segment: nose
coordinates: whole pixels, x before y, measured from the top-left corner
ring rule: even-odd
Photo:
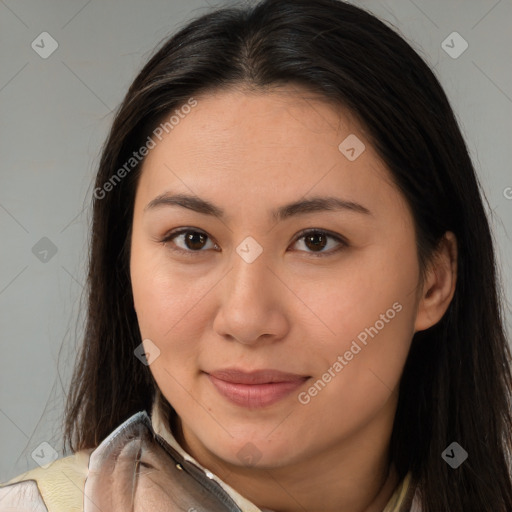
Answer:
[[[233,264],[230,270],[220,283],[219,306],[213,324],[214,331],[224,338],[234,340],[247,345],[252,345],[264,341],[273,342],[284,337],[289,327],[288,317],[286,313],[286,288],[269,267],[263,251],[261,255],[250,263],[246,261],[235,252],[233,256]]]

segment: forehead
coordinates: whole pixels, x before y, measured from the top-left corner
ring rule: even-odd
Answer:
[[[228,158],[233,153],[255,148],[255,146],[278,149],[301,146],[305,149],[320,144],[332,145],[344,133],[363,133],[361,128],[350,111],[341,107],[336,107],[318,95],[300,88],[290,87],[281,87],[267,91],[233,88],[204,94],[196,98],[197,105],[179,121],[180,129],[173,128],[174,140],[184,150],[195,152],[213,151],[222,152],[227,147],[231,150],[224,155]],[[311,140],[311,144],[304,145],[304,140]],[[275,158],[281,154],[276,152]]]
[[[232,89],[195,96],[197,104],[179,117],[179,121],[169,130],[149,153],[143,164],[139,194],[145,197],[146,202],[168,190],[198,195],[205,198],[215,197],[220,204],[240,204],[250,201],[252,206],[260,204],[282,204],[287,199],[296,200],[307,195],[324,195],[338,192],[345,197],[358,202],[381,192],[383,185],[393,192],[389,173],[367,140],[364,129],[347,109],[336,107],[319,96],[298,88],[282,88],[266,92]],[[346,140],[359,142],[364,149],[356,159],[350,160],[339,148]]]

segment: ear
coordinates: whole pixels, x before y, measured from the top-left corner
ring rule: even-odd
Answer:
[[[446,232],[440,242],[434,254],[426,272],[425,281],[419,299],[414,329],[414,332],[425,330],[439,322],[448,308],[454,294],[455,290],[457,275],[457,241],[455,235],[451,232]]]

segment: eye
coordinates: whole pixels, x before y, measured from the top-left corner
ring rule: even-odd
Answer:
[[[311,250],[312,251],[304,251],[316,257],[322,257],[331,255],[348,246],[345,240],[341,236],[332,234],[323,230],[317,229],[308,229],[300,232],[296,239],[295,244],[303,240],[302,245]],[[328,239],[334,240],[338,244],[337,248],[335,243],[335,248],[327,251],[322,250],[329,245]]]
[[[167,234],[160,242],[167,246],[172,250],[189,255],[200,252],[204,252],[203,249],[208,248],[212,248],[216,250],[220,250],[219,246],[211,241],[208,235],[202,231],[192,228],[181,228]],[[341,236],[332,234],[324,230],[315,229],[302,230],[295,239],[294,245],[304,240],[302,243],[309,250],[303,251],[317,257],[328,256],[339,251],[349,245]],[[329,239],[335,241],[335,248],[327,251],[323,251],[329,244]],[[206,244],[209,240],[211,244],[210,247]],[[172,241],[172,245],[168,244]]]
[[[209,248],[206,244],[206,242],[209,238],[207,234],[201,231],[191,228],[182,228],[167,234],[161,241],[166,247],[169,242],[178,247],[173,247],[169,244],[169,248],[174,251],[184,253],[205,252],[201,250],[205,247]],[[218,245],[212,242],[213,248],[218,249]],[[173,241],[177,239],[177,242]]]

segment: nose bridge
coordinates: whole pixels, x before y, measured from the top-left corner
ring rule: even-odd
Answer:
[[[235,249],[235,253],[233,254],[232,269],[230,277],[231,284],[230,289],[231,295],[242,301],[247,294],[250,296],[257,294],[266,286],[266,282],[272,274],[268,268],[268,255],[261,244],[256,241],[253,237],[246,237]]]
[[[282,304],[277,298],[279,282],[268,267],[269,259],[262,246],[258,249],[253,241],[247,240],[238,246],[232,256],[231,270],[227,274],[220,297],[219,308],[214,323],[214,329],[219,335],[231,338],[245,344],[252,344],[263,338],[271,340],[281,338],[289,327],[286,316],[281,308]]]

